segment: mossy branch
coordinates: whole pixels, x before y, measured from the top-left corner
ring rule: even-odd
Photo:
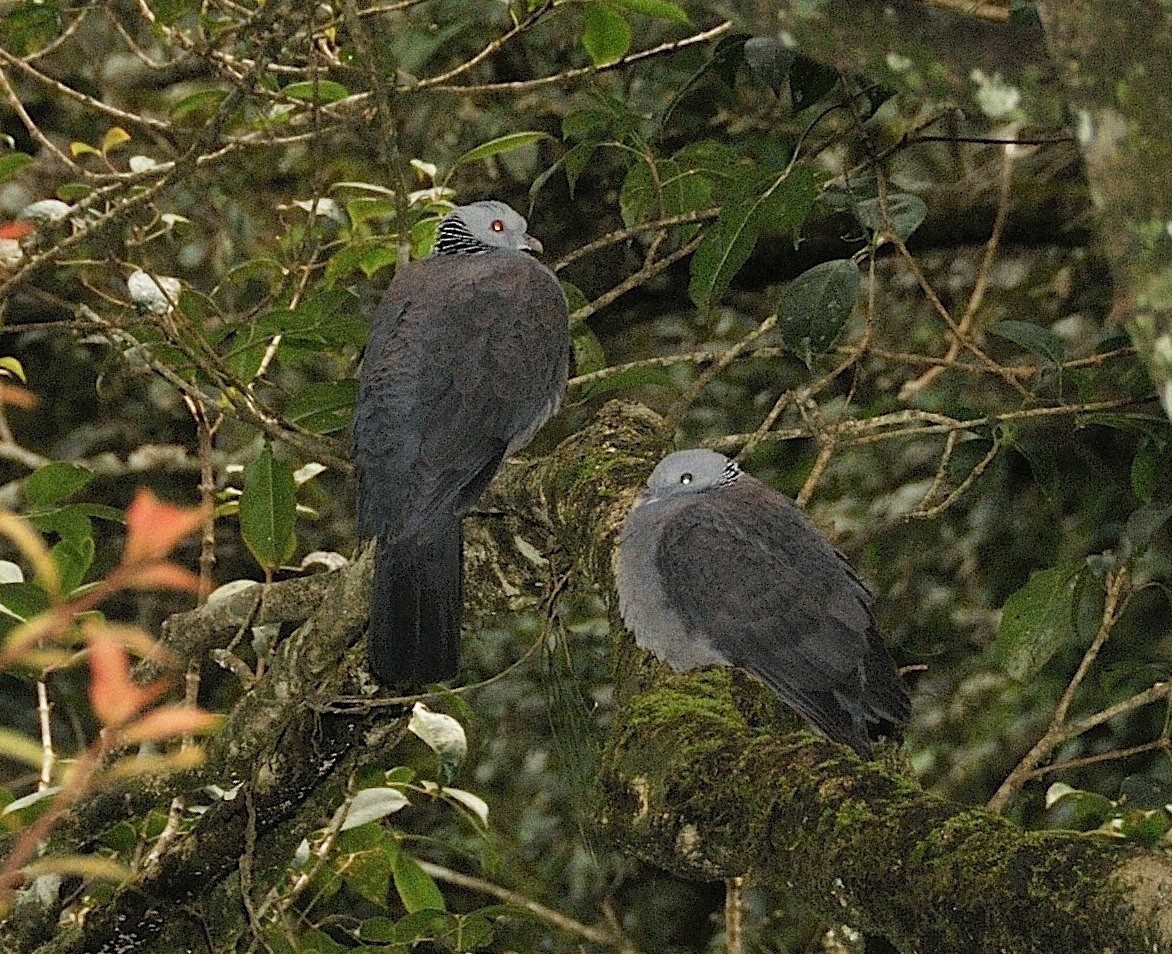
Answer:
[[[1066,832],[1027,832],[991,813],[954,804],[925,792],[901,770],[898,754],[889,750],[875,762],[862,763],[846,748],[794,729],[796,722],[752,679],[722,669],[675,675],[621,636],[614,646],[617,708],[602,758],[602,823],[611,840],[643,859],[695,879],[731,878],[751,870],[782,881],[798,896],[827,916],[887,937],[903,951],[1053,953],[1172,950],[1172,918],[1160,900],[1172,894],[1172,856],[1097,836]],[[608,596],[614,592],[610,563],[622,518],[647,472],[663,450],[658,420],[643,409],[614,403],[605,407],[597,420],[525,474],[534,498],[557,502],[548,508],[555,536]]]
[[[1162,901],[1172,892],[1172,858],[1134,845],[1066,832],[1024,832],[1002,818],[937,799],[901,773],[896,751],[870,764],[803,730],[753,679],[725,669],[675,675],[635,647],[615,622],[616,709],[604,753],[600,779],[603,829],[623,849],[690,878],[717,879],[753,872],[779,880],[826,916],[887,936],[903,950],[1049,952],[1172,950],[1172,919]],[[215,806],[140,879],[91,912],[83,937],[60,938],[53,950],[93,950],[134,938],[127,950],[164,950],[188,921],[159,914],[177,902],[217,936],[210,950],[247,929],[243,906],[226,904],[239,894],[237,859],[249,854],[254,895],[274,884],[292,845],[326,815],[348,773],[393,742],[396,720],[360,704],[342,712],[336,698],[353,687],[371,576],[366,555],[334,576],[329,598],[321,599],[321,581],[305,581],[317,599],[300,601],[289,584],[280,599],[242,600],[234,615],[214,606],[184,616],[201,643],[261,616],[286,619],[294,605],[316,606],[306,623],[281,644],[269,672],[247,689],[209,755],[215,778],[242,781],[242,801]],[[667,448],[661,419],[644,408],[615,402],[545,458],[508,465],[488,496],[474,536],[482,548],[470,560],[469,616],[497,605],[502,587],[519,596],[541,592],[549,598],[566,572],[581,572],[613,594],[612,561],[622,521],[652,465]],[[201,783],[194,773],[141,786],[146,798],[113,793],[84,807],[56,841],[84,847],[102,829]],[[24,931],[11,924],[8,939],[37,937],[35,911],[25,909]],[[526,555],[515,539],[522,532],[549,560],[548,566]]]

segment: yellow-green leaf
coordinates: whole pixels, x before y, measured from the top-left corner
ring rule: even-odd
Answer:
[[[497,154],[513,151],[543,139],[553,139],[548,133],[537,131],[523,131],[504,135],[484,143],[462,154],[455,162],[453,168],[481,160]]]
[[[122,128],[118,126],[113,126],[104,135],[102,140],[100,149],[102,154],[108,154],[131,140],[131,135]]]
[[[18,358],[11,356],[2,356],[0,359],[0,374],[14,377],[23,383],[27,383],[27,379],[22,365]]]

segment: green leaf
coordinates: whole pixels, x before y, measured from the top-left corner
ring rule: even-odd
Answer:
[[[270,337],[260,335],[253,326],[249,326],[239,334],[232,335],[229,339],[231,347],[223,354],[225,363],[237,377],[246,382],[252,381],[257,374],[271,341]],[[151,351],[158,358],[157,349]]]
[[[68,505],[66,506],[29,515],[28,519],[31,524],[43,533],[55,533],[59,538],[78,542],[93,536],[93,529],[87,505]]]
[[[67,594],[71,593],[81,585],[94,559],[96,549],[93,537],[86,537],[79,540],[71,539],[62,539],[51,548],[50,552],[58,570],[62,591]]]
[[[259,564],[269,573],[291,558],[295,549],[294,519],[296,506],[293,470],[287,463],[274,458],[270,444],[266,444],[261,454],[244,468],[242,492],[239,503],[239,517],[242,536],[246,545]]]
[[[573,195],[579,177],[590,164],[599,143],[590,140],[574,145],[563,157],[562,161],[564,166],[571,195]]]
[[[572,345],[574,361],[574,372],[579,375],[595,372],[607,367],[608,363],[603,346],[596,335],[583,321],[572,330]]]
[[[0,583],[0,611],[5,613],[22,621],[26,621],[49,610],[51,603],[46,590],[37,583],[29,582]]]
[[[331,103],[347,98],[350,94],[348,88],[339,83],[328,80],[306,81],[292,83],[281,90],[284,95],[291,98],[322,103]]]
[[[691,261],[690,297],[700,308],[710,308],[722,295],[754,249],[761,228],[796,232],[816,197],[818,186],[817,178],[804,169],[788,169],[783,166],[749,178],[748,184],[737,186],[742,198],[725,203],[715,224],[710,227]]]
[[[91,195],[93,191],[93,187],[87,184],[79,183],[64,183],[55,190],[56,197],[69,203],[74,203]]]
[[[1149,547],[1156,534],[1172,516],[1172,505],[1165,503],[1160,504],[1150,504],[1140,507],[1129,516],[1123,533],[1124,551],[1129,555],[1143,552]]]
[[[1052,501],[1057,499],[1063,488],[1063,476],[1050,446],[1045,442],[1022,440],[1016,437],[1005,442],[1024,457],[1029,465],[1035,481],[1045,497]]]
[[[796,240],[821,192],[821,178],[815,171],[805,168],[795,168],[764,197],[759,214],[759,224],[761,231],[782,235],[789,235]]]
[[[1145,504],[1151,504],[1155,495],[1163,486],[1165,481],[1167,457],[1162,448],[1152,441],[1144,441],[1133,458],[1130,474],[1132,490],[1136,497]]]
[[[1106,412],[1093,412],[1076,416],[1076,423],[1080,428],[1091,424],[1109,427],[1130,434],[1141,434],[1163,446],[1172,434],[1168,418],[1161,414]]]
[[[821,263],[804,272],[787,285],[782,294],[779,310],[779,329],[785,346],[796,353],[807,366],[811,366],[813,356],[826,352],[840,334],[858,299],[861,286],[861,276],[853,259],[841,259]]]
[[[17,9],[0,18],[0,35],[7,50],[16,56],[23,57],[38,51],[56,37],[59,26],[59,13],[55,3],[27,2]]]
[[[343,379],[338,381],[314,383],[301,389],[286,408],[285,415],[291,422],[296,423],[307,429],[321,434],[332,433],[345,427],[351,419],[358,392],[358,382],[354,379]]]
[[[0,181],[10,178],[20,170],[34,161],[32,156],[22,152],[8,152],[0,156]]]
[[[26,478],[25,485],[25,495],[30,506],[39,509],[51,506],[75,494],[87,485],[94,477],[94,472],[88,468],[66,462],[57,461],[44,465]]]
[[[347,345],[360,347],[365,343],[369,330],[354,294],[345,289],[332,289],[308,296],[294,309],[277,309],[258,316],[252,323],[253,341],[281,334],[285,346],[303,348],[313,352],[337,349]]]
[[[1062,340],[1051,330],[1032,323],[1014,320],[1004,320],[987,325],[987,332],[1014,343],[1054,365],[1060,364],[1064,359],[1064,348]]]
[[[1036,674],[1074,633],[1074,598],[1083,563],[1069,563],[1033,573],[1029,581],[1006,600],[993,648],[994,658],[1014,680],[1024,681]]]
[[[707,208],[711,203],[711,186],[707,179],[695,171],[686,169],[673,159],[657,160],[649,155],[631,166],[620,190],[619,204],[624,223],[628,228],[642,223]],[[698,224],[681,227],[681,233],[686,241],[698,228]]]
[[[348,200],[345,204],[346,211],[352,225],[356,225],[374,218],[388,218],[394,215],[396,211],[394,203],[387,199],[364,196]]]
[[[442,911],[425,908],[408,914],[396,922],[395,927],[396,940],[403,946],[404,953],[415,949],[414,945],[422,941],[440,941],[446,938],[451,938],[457,931],[457,917]],[[456,947],[455,950],[464,951],[465,948]],[[439,943],[449,950],[454,948]]]
[[[523,131],[504,135],[484,143],[462,154],[453,165],[453,169],[482,160],[491,156],[517,150],[543,139],[554,139],[548,133],[537,131]]]
[[[681,169],[699,173],[710,185],[714,196],[721,199],[731,196],[730,188],[742,182],[746,172],[751,170],[734,149],[722,143],[711,140],[701,140],[684,145],[671,156]]]
[[[755,201],[746,201],[725,207],[717,220],[708,230],[690,262],[691,277],[688,295],[699,308],[707,310],[722,296],[733,278],[751,254],[758,240],[757,213],[760,204]]]
[[[880,235],[888,229],[905,242],[926,218],[927,208],[926,203],[916,195],[897,193],[888,196],[886,200],[886,219],[883,214],[883,207],[878,198],[866,199],[854,205],[854,214],[863,226]]]
[[[197,92],[185,97],[173,106],[170,115],[173,120],[197,124],[210,118],[228,95],[227,91],[216,89],[210,89]]]
[[[597,140],[605,137],[613,117],[611,113],[607,110],[596,108],[583,108],[569,113],[563,118],[561,126],[563,139],[583,139],[589,136]]]
[[[382,268],[394,263],[397,255],[395,237],[379,236],[352,242],[342,248],[331,257],[327,265],[324,276],[324,283],[327,290],[333,291],[337,282],[351,275],[357,270],[361,270],[369,277]]]
[[[610,375],[597,381],[584,385],[574,397],[577,404],[628,389],[648,387],[659,387],[676,391],[676,383],[668,368],[653,366],[630,368]]]
[[[600,67],[617,61],[627,54],[632,40],[632,30],[625,16],[609,5],[595,1],[585,8],[582,42],[594,65]]]
[[[348,945],[343,945],[319,929],[311,928],[298,934],[296,949],[297,954],[352,954],[353,948]]]
[[[795,111],[802,110],[826,96],[838,82],[839,75],[837,70],[805,56],[798,55],[789,71],[790,89]]]
[[[688,14],[679,6],[666,0],[611,0],[612,4],[652,18],[671,20],[682,22],[689,22]]]
[[[394,861],[392,872],[395,887],[404,906],[410,914],[426,910],[447,911],[442,894],[435,883],[410,856],[403,852],[399,852]]]
[[[194,12],[198,9],[198,0],[151,0],[150,5],[154,11],[158,20],[164,25],[172,25],[187,13]]]
[[[339,834],[336,851],[330,859],[336,870],[357,893],[373,903],[383,907],[386,903],[394,861],[401,852],[396,838],[379,825],[366,825],[349,828]]]

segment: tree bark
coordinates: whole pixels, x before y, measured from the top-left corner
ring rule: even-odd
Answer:
[[[601,822],[612,841],[642,858],[691,878],[722,879],[754,870],[786,882],[797,896],[829,916],[889,937],[904,951],[1113,953],[1172,950],[1172,915],[1162,901],[1172,893],[1172,861],[1167,854],[1072,832],[1024,832],[998,816],[942,801],[899,772],[897,755],[862,764],[846,749],[804,732],[759,684],[728,669],[675,675],[636,648],[615,620],[616,709],[603,757]],[[209,750],[206,768],[156,782],[147,800],[116,791],[93,798],[53,837],[55,850],[82,850],[108,827],[206,783],[240,783],[235,798],[217,803],[169,846],[158,864],[89,912],[84,928],[55,938],[56,913],[27,898],[0,931],[0,949],[47,952],[223,951],[250,928],[242,891],[256,902],[283,878],[296,843],[317,829],[338,803],[350,771],[384,755],[402,730],[401,720],[353,695],[362,690],[359,660],[371,578],[367,554],[331,576],[331,590],[304,624],[281,644],[269,672],[246,692]],[[623,518],[669,438],[661,419],[643,407],[612,402],[589,424],[542,459],[508,465],[492,486],[469,536],[469,615],[496,610],[501,602],[549,598],[569,571],[587,574],[614,606],[612,562]],[[253,601],[243,601],[238,620],[216,605],[178,618],[206,643],[214,630],[222,643],[254,618]],[[260,604],[283,618],[297,601],[290,595]],[[303,583],[319,594],[320,579]]]

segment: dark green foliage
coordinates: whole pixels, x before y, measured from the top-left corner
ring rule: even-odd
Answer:
[[[332,774],[274,841],[256,841],[251,895],[271,951],[397,950],[432,941],[458,950],[703,949],[715,943],[722,893],[635,863],[596,834],[595,808],[639,807],[635,793],[594,788],[595,753],[660,725],[698,757],[680,768],[649,740],[624,763],[721,832],[765,813],[778,787],[752,770],[782,732],[750,690],[719,672],[616,710],[614,679],[646,677],[625,655],[613,670],[607,567],[617,526],[589,522],[632,495],[667,444],[751,448],[747,467],[803,502],[875,591],[877,619],[918,688],[906,749],[926,786],[967,806],[981,805],[1043,734],[1101,624],[1109,583],[1126,575],[1111,633],[1071,702],[1070,719],[1089,717],[1162,684],[1168,672],[1172,431],[1114,310],[1128,305],[1088,239],[1087,193],[1062,131],[1043,129],[1032,152],[1005,161],[1002,122],[941,107],[928,59],[899,74],[927,84],[922,99],[891,75],[853,76],[771,39],[778,23],[721,25],[722,7],[651,0],[375,5],[360,0],[365,43],[348,22],[347,5],[149,3],[153,24],[132,4],[7,3],[0,14],[0,47],[30,65],[3,68],[39,137],[0,99],[0,224],[16,222],[21,258],[0,263],[4,355],[19,358],[38,405],[3,404],[4,502],[43,536],[66,591],[83,594],[115,564],[125,533],[120,514],[140,483],[169,500],[216,504],[213,580],[303,582],[291,565],[313,550],[350,557],[354,544],[347,432],[370,315],[404,249],[426,255],[446,203],[498,196],[528,215],[575,311],[573,384],[563,412],[533,446],[534,468],[508,467],[469,523],[465,685],[501,678],[429,703],[457,715],[468,732],[469,757],[448,779],[420,740],[395,736],[403,707],[389,703],[363,731],[363,758]],[[304,737],[277,730],[256,690],[313,664],[315,685],[355,670],[352,658],[284,660],[296,614],[259,623],[249,610],[199,651],[201,704],[230,716],[234,745],[255,745],[239,778],[214,774],[187,789],[176,844],[235,805],[233,845],[246,823],[245,786],[233,802],[211,795],[290,764],[316,765],[322,739],[352,715],[333,698],[368,699],[358,680],[338,684]],[[1144,845],[1167,842],[1166,704],[1158,698],[1063,742],[1007,808],[1025,828],[1102,829]],[[84,837],[67,831],[53,851],[102,850],[141,865],[164,830],[172,792],[142,783]],[[755,890],[751,945],[793,954],[820,949],[821,919],[765,876]],[[84,661],[46,677],[61,765],[90,739]],[[668,415],[652,424],[545,459],[616,394]],[[443,865],[627,938],[604,943],[442,878],[429,865]],[[50,606],[44,582],[5,537],[24,581],[0,583],[0,634]],[[241,851],[232,852],[228,894],[190,908],[246,950]],[[359,790],[403,791],[411,806],[325,838],[336,809]],[[858,794],[818,821],[794,817],[784,847],[879,823]],[[37,745],[36,672],[5,673],[4,723]],[[125,593],[108,611],[157,631],[189,596]],[[177,307],[150,312],[129,299],[126,281],[135,270],[179,281]],[[669,813],[645,820],[653,850],[675,868],[688,819]],[[847,859],[851,843],[830,840],[805,881],[826,885],[828,910],[841,917],[828,858]],[[0,804],[36,790],[39,765],[4,761]],[[1010,823],[975,832],[971,859],[996,871]],[[90,878],[67,903],[106,911],[113,884]],[[20,217],[28,203],[57,197],[72,207],[53,222]],[[1003,174],[1010,175],[1008,224],[988,252]],[[730,865],[749,865],[751,834],[740,829]],[[195,571],[202,551],[194,538],[174,558]],[[524,477],[546,473],[554,492],[534,498]],[[201,628],[185,616],[169,632],[182,642]],[[479,824],[466,794],[488,803],[490,825]],[[1044,794],[1059,779],[1072,787],[1046,808]],[[1160,248],[1163,224],[1136,233]]]

